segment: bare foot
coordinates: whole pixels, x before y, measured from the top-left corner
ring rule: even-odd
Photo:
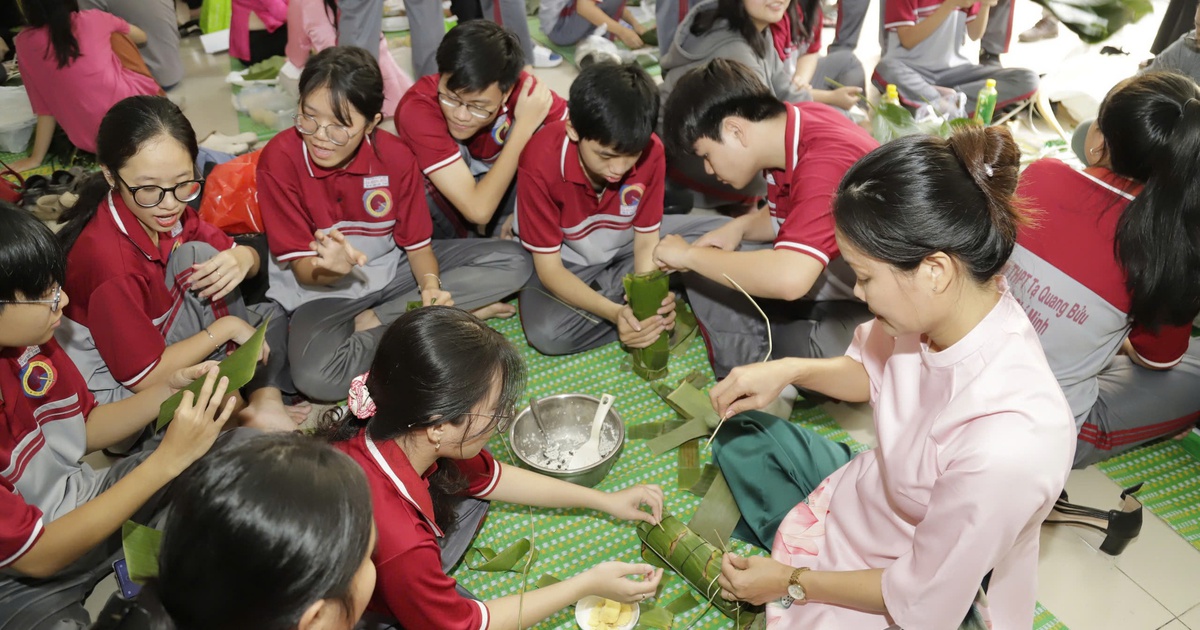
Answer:
[[[295,431],[300,423],[304,421],[307,416],[307,411],[303,416],[297,417],[292,413],[292,409],[300,405],[289,407],[284,405],[279,390],[271,388],[263,388],[251,395],[250,403],[238,415],[239,425],[247,427],[255,428],[265,432],[286,432]]]
[[[482,320],[494,318],[505,319],[509,318],[516,314],[517,310],[513,305],[502,302],[497,302],[472,311],[473,315]]]
[[[354,332],[360,332],[372,329],[383,325],[372,309],[368,309],[355,317],[354,322]]]
[[[285,406],[285,409],[290,418],[296,425],[300,425],[305,421],[312,410],[312,404],[306,401],[304,401],[297,404]]]

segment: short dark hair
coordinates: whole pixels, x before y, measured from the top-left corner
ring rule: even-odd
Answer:
[[[436,57],[439,73],[447,77],[447,88],[455,92],[478,93],[486,90],[495,83],[502,92],[506,92],[516,84],[526,63],[525,56],[520,40],[509,30],[492,21],[480,19],[458,24],[448,32],[437,50]]]
[[[636,63],[604,62],[593,64],[582,70],[570,87],[568,106],[571,125],[582,139],[591,139],[622,154],[631,155],[642,151],[649,143],[658,120],[660,99],[658,91],[650,76]]]
[[[17,299],[39,299],[57,283],[61,286],[65,279],[65,255],[61,245],[49,228],[26,211],[6,202],[0,202],[0,301],[11,301]],[[0,304],[0,312],[4,309],[5,304]]]
[[[842,180],[833,199],[833,215],[838,233],[865,254],[906,272],[917,268],[927,256],[940,251],[955,258],[977,283],[983,283],[999,273],[1015,246],[1018,228],[1025,218],[1012,201],[1018,179],[1020,151],[1006,127],[963,126],[946,139],[923,135],[900,138],[875,149],[852,166]]]
[[[341,125],[351,126],[351,106],[370,122],[382,111],[384,100],[384,82],[378,62],[362,48],[351,46],[335,46],[321,51],[307,61],[299,79],[300,103],[315,91],[323,87],[329,90],[336,119]]]
[[[692,154],[697,141],[704,138],[720,141],[722,123],[727,118],[733,116],[756,122],[786,114],[786,107],[750,68],[739,62],[718,58],[690,70],[679,79],[672,91],[664,108],[664,133],[669,151],[676,154]]]

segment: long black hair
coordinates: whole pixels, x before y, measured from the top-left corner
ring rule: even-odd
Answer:
[[[1097,121],[1113,173],[1144,183],[1144,189],[1122,211],[1116,234],[1115,253],[1125,273],[1127,289],[1131,296],[1130,318],[1144,326],[1185,325],[1200,312],[1200,128],[1200,88],[1192,79],[1176,73],[1150,72],[1130,79],[1112,89],[1101,105]]]
[[[21,0],[21,9],[30,27],[37,28],[46,27],[49,31],[52,48],[59,68],[63,68],[79,57],[81,53],[79,44],[72,27],[72,16],[79,11],[78,0]],[[45,57],[49,57],[49,49]]]
[[[65,280],[65,256],[61,247],[51,231],[31,214],[9,203],[0,201],[0,301],[11,301],[19,298],[26,299],[37,299],[46,294],[55,284],[62,285]],[[0,312],[5,306],[0,303]]]
[[[908,136],[883,145],[858,161],[843,177],[832,203],[836,230],[859,250],[904,272],[916,269],[927,256],[940,251],[954,257],[978,284],[998,275],[1014,248],[1018,228],[1026,217],[1012,199],[1017,185],[1020,154],[1015,142],[1006,128],[967,126],[956,130],[947,140],[931,136]]]
[[[765,36],[756,28],[745,7],[745,0],[718,0],[716,7],[698,13],[690,31],[695,35],[702,35],[712,30],[716,25],[716,21],[723,19],[727,21],[730,29],[739,32],[759,58],[765,58],[770,51],[770,38]],[[791,27],[791,40],[793,44],[810,40],[819,28],[820,0],[790,0],[786,11]],[[803,13],[803,21],[799,18]],[[799,6],[802,1],[804,6]]]
[[[469,440],[491,431],[500,420],[499,415],[510,414],[524,388],[525,368],[517,349],[500,334],[469,313],[452,307],[430,306],[407,312],[389,326],[379,343],[366,384],[377,410],[373,417],[361,420],[346,412],[331,409],[323,419],[320,435],[333,442],[351,439],[364,429],[373,441],[396,440],[441,424],[456,426],[469,422],[473,410],[487,398],[497,377],[502,381],[497,416],[486,426],[464,440]],[[435,473],[429,479],[436,520],[445,530],[452,522],[450,496],[464,487],[456,465],[442,457]]]
[[[178,106],[165,97],[139,95],[125,98],[113,106],[103,117],[97,135],[97,162],[111,173],[115,174],[148,143],[162,136],[170,137],[184,147],[194,162],[199,151],[194,130]],[[111,189],[101,172],[89,176],[81,186],[78,202],[62,216],[64,226],[58,235],[66,250],[70,249],[88,223],[95,215],[99,205]]]
[[[184,473],[170,490],[171,510],[167,518],[159,558],[159,576],[143,590],[138,602],[157,620],[155,627],[183,630],[291,630],[313,603],[326,599],[343,601],[350,612],[353,580],[370,548],[372,517],[370,490],[360,465],[323,442],[291,432],[257,436],[206,455]]]
[[[327,14],[331,16],[335,28],[337,28],[339,24],[339,11],[338,0],[324,0]]]
[[[301,104],[314,92],[321,88],[328,88],[335,117],[340,124],[348,127],[352,125],[351,106],[371,124],[382,111],[384,102],[384,87],[382,74],[378,63],[366,50],[352,46],[334,46],[317,53],[306,62],[299,81],[300,100]]]

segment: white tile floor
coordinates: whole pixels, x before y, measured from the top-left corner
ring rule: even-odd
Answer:
[[[1098,551],[1100,535],[1073,528],[1047,526],[1043,531],[1038,590],[1040,601],[1073,630],[1200,630],[1200,554],[1149,512],[1141,537],[1116,559]],[[1058,39],[1030,45],[1017,44],[1014,34],[1012,51],[1004,57],[1006,65],[1031,67],[1048,74],[1043,86],[1068,102],[1077,118],[1091,116],[1104,93],[1118,80],[1133,73],[1137,63],[1146,57],[1160,18],[1154,14],[1106,43],[1132,53],[1127,57],[1100,57],[1099,46],[1085,46],[1064,28]],[[186,98],[186,112],[201,137],[212,131],[237,133],[237,122],[230,103],[230,90],[222,80],[229,68],[226,55],[210,56],[201,51],[197,38],[188,38],[183,47],[189,76],[175,91]],[[1072,473],[1067,489],[1074,502],[1106,508],[1115,507],[1120,489],[1094,467]],[[826,408],[857,440],[874,445],[870,410],[860,405],[829,404]],[[880,52],[874,34],[876,14],[872,8],[857,51],[870,71]],[[565,95],[576,72],[569,67],[536,71],[555,90]],[[1018,0],[1013,33],[1029,28],[1041,15],[1038,5]],[[107,579],[89,601],[95,611],[115,586]],[[410,50],[402,48],[393,51],[402,67],[409,68]],[[1158,16],[1165,7],[1165,1],[1155,1]],[[826,31],[827,40],[832,40],[832,31]]]

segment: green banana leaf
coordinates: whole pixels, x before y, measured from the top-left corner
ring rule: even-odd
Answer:
[[[669,276],[661,270],[638,274],[627,274],[623,281],[629,304],[635,317],[640,321],[655,315],[669,292]],[[667,367],[670,355],[669,333],[664,331],[652,345],[642,349],[629,349],[632,359],[633,371],[644,379],[651,381],[665,377],[668,372]]]
[[[220,363],[218,379],[222,376],[229,378],[228,392],[234,392],[248,383],[254,375],[265,337],[266,329],[270,321],[268,317],[257,329],[247,342],[243,344]],[[157,420],[156,430],[161,430],[171,421],[176,410],[182,401],[184,392],[191,391],[194,396],[198,396],[205,380],[201,378],[194,381],[162,403]],[[278,348],[274,352],[286,352],[286,348]]]
[[[1150,0],[1033,0],[1038,4],[1053,13],[1063,25],[1076,34],[1086,43],[1095,44],[1106,40],[1126,25],[1136,22],[1153,11]]]
[[[163,535],[161,531],[141,525],[132,521],[126,521],[122,526],[122,546],[130,579],[140,584],[158,576],[158,559]]]

